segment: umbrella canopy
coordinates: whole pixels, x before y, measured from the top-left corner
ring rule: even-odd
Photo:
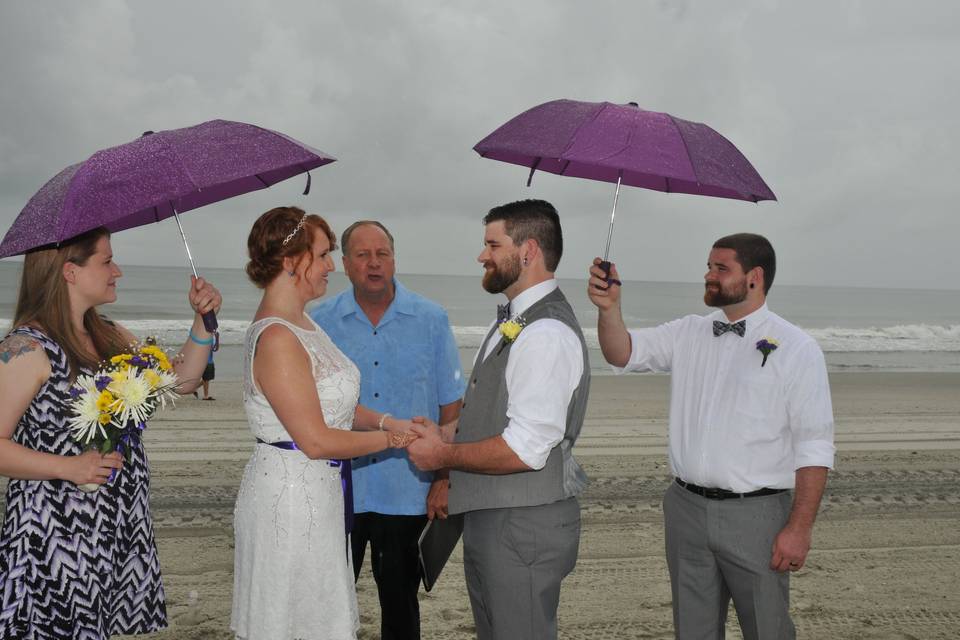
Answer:
[[[667,114],[640,109],[635,103],[620,105],[607,102],[581,102],[569,100],[556,100],[539,105],[511,119],[475,145],[473,149],[483,157],[530,167],[530,179],[536,170],[663,191],[745,200],[749,201],[776,200],[775,196],[750,163],[732,143],[707,125],[680,119]]]
[[[0,246],[0,257],[16,255],[36,248],[55,244],[100,226],[117,231],[159,221],[173,215],[269,186],[293,176],[332,162],[335,158],[275,131],[240,122],[214,120],[190,127],[147,134],[129,143],[99,151],[83,162],[67,167],[45,184],[30,200],[9,229]]]

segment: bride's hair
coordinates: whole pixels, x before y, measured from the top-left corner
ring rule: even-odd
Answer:
[[[318,231],[324,233],[330,242],[331,250],[337,249],[336,236],[326,221],[316,214],[306,214],[300,207],[276,207],[261,215],[254,224],[249,235],[247,244],[250,259],[245,268],[248,277],[258,288],[264,288],[278,276],[283,269],[283,259],[287,257],[295,258],[298,265],[304,259],[312,262],[311,248],[315,235]]]

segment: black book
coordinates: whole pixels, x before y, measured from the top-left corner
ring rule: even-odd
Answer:
[[[423,530],[418,540],[420,573],[425,590],[429,592],[433,587],[442,570],[461,537],[463,526],[463,514],[454,514],[445,519],[436,519],[429,521]]]

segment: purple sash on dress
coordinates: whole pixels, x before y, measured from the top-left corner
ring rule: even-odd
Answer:
[[[335,467],[339,467],[340,473],[342,493],[344,498],[344,510],[345,532],[348,535],[352,530],[354,519],[352,479],[352,466],[349,460],[337,460],[327,460],[329,466]],[[256,438],[257,443],[267,445],[286,450],[300,450],[294,441],[288,441],[266,442],[258,438]]]

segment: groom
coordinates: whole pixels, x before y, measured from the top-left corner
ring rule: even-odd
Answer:
[[[584,420],[590,379],[586,345],[574,313],[553,277],[562,253],[562,232],[555,207],[542,200],[524,200],[493,208],[484,219],[484,248],[477,260],[484,266],[483,287],[490,293],[504,293],[508,301],[479,349],[458,421],[444,426],[443,435],[429,419],[414,428],[421,437],[408,448],[410,459],[422,470],[450,468],[449,513],[464,513],[464,569],[479,640],[516,640],[557,637],[556,614],[562,580],[575,567],[580,535],[580,508],[576,497],[586,485],[586,477],[571,452]]]

